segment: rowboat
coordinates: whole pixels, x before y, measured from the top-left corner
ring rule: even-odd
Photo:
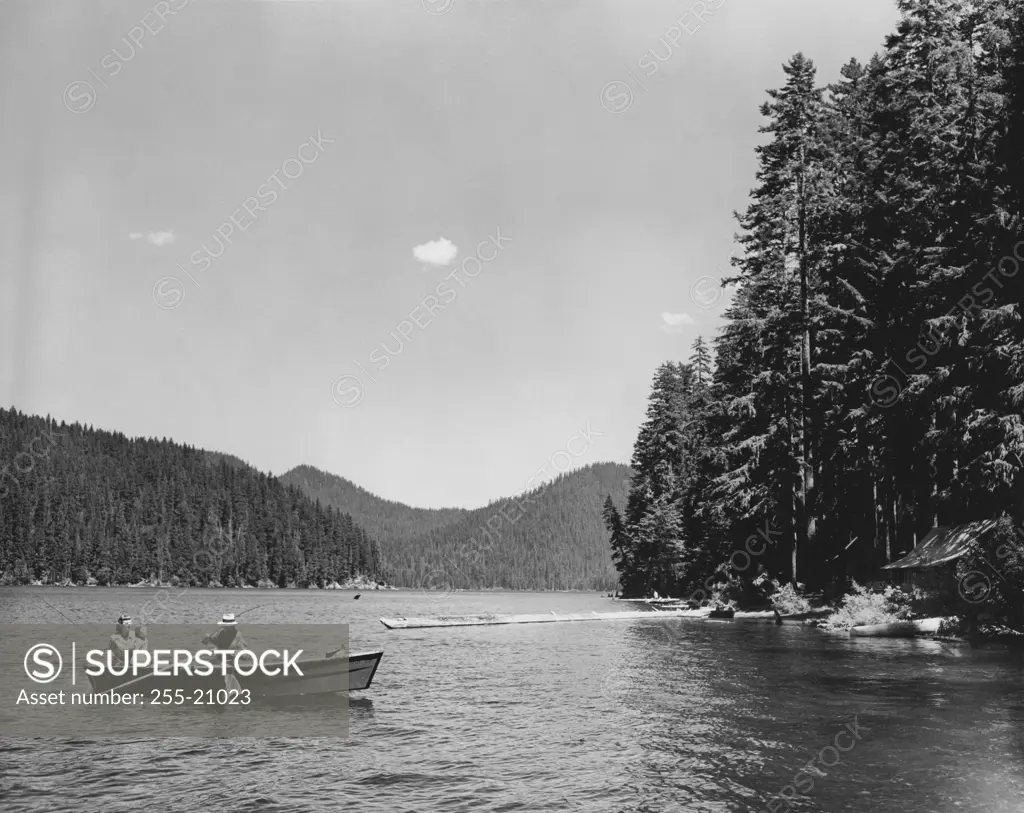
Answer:
[[[250,675],[240,674],[229,666],[227,670],[237,681],[240,688],[249,690],[252,697],[285,697],[326,694],[368,689],[383,655],[382,651],[350,653],[347,660],[340,657],[329,657],[296,661],[296,665],[302,674],[270,675],[258,671]],[[215,691],[225,689],[225,679],[219,671],[208,676],[190,675],[156,675],[151,668],[140,669],[137,677],[131,674],[118,676],[105,672],[97,676],[87,675],[94,692],[148,692],[152,690]],[[267,671],[275,671],[276,662],[267,662]]]
[[[852,627],[849,634],[854,637],[880,637],[903,638],[938,632],[943,618],[931,618],[914,621],[905,621]]]
[[[721,620],[728,619],[733,619],[736,611],[730,608],[718,608],[710,611],[708,615],[708,619],[717,619]]]

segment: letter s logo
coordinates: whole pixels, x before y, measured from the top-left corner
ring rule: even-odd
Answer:
[[[872,382],[871,389],[871,401],[878,406],[886,408],[895,403],[901,392],[901,388],[893,375],[884,375],[877,378]]]
[[[26,673],[34,682],[42,684],[49,683],[58,677],[62,668],[62,658],[56,647],[46,643],[40,643],[30,648],[26,654],[24,661],[24,666]],[[56,665],[51,661],[56,660]]]
[[[632,91],[624,81],[616,80],[605,85],[601,92],[601,102],[603,107],[610,112],[619,113],[629,109],[633,101],[633,95]],[[618,93],[612,93],[613,90],[618,90]]]

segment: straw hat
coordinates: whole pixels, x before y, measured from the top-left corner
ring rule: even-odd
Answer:
[[[236,621],[235,614],[231,613],[226,613],[222,616],[222,620],[217,624],[224,626],[236,626]]]

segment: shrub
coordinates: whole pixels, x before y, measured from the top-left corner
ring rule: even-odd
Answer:
[[[940,624],[938,632],[938,636],[959,637],[969,632],[968,626],[964,620],[956,616],[944,618]]]
[[[32,572],[27,566],[24,560],[19,559],[15,562],[13,576],[13,583],[19,585],[26,585],[31,583],[33,576]]]
[[[700,606],[713,608],[720,607],[725,607],[735,609],[735,606],[726,594],[727,585],[717,585],[711,590],[708,598],[700,601]]]
[[[957,561],[956,572],[960,602],[959,615],[973,624],[986,622],[1024,632],[1024,536],[1009,518],[1004,517],[991,532],[971,542],[966,553]]]
[[[792,584],[787,584],[777,589],[771,597],[771,602],[774,609],[782,615],[809,612],[812,608],[809,600],[800,594]]]
[[[895,622],[909,620],[911,615],[911,596],[899,589],[889,585],[880,592],[873,592],[867,587],[859,585],[854,581],[853,592],[844,597],[842,605],[822,623],[823,628],[833,631],[850,629],[851,627]]]
[[[712,586],[707,586],[691,594],[687,601],[688,605],[710,607],[724,606],[734,609],[765,609],[771,606],[769,597],[770,587],[765,580],[732,576],[727,580],[723,579]]]

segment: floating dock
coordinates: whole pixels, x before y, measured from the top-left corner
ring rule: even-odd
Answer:
[[[624,598],[614,598],[613,600],[630,603],[649,605],[662,605],[681,604],[685,603],[685,599],[669,598],[634,598],[630,599]]]
[[[944,619],[940,617],[911,621],[904,621],[863,626],[855,626],[850,629],[850,636],[855,637],[877,637],[904,638],[937,633]]]
[[[408,618],[380,618],[381,623],[389,629],[410,629],[446,627],[538,623],[640,619],[655,619],[682,618],[707,619],[711,609],[704,608],[697,610],[653,610],[560,614],[553,612],[541,614],[495,615],[491,614]],[[746,612],[736,611],[735,619],[774,620],[774,614],[770,611]]]

